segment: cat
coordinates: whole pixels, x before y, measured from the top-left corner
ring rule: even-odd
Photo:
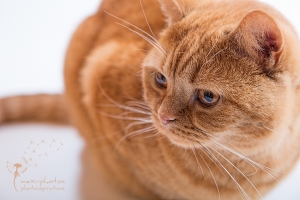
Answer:
[[[107,179],[126,194],[143,199],[259,199],[274,187],[292,169],[299,158],[300,121],[300,76],[299,39],[291,24],[277,11],[266,4],[253,0],[246,1],[228,0],[221,1],[215,0],[133,0],[129,1],[104,0],[96,14],[88,18],[78,27],[71,40],[66,56],[64,73],[66,90],[63,95],[42,95],[11,97],[0,99],[0,123],[23,120],[51,121],[74,125],[79,131],[91,148],[99,170]]]

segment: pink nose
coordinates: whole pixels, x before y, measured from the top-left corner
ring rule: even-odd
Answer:
[[[167,116],[169,115],[159,113],[160,120],[161,120],[164,125],[166,125],[170,123],[171,122],[175,121],[176,119],[176,118],[172,116]]]

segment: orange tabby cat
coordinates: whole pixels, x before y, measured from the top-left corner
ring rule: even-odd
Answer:
[[[104,0],[97,13],[87,19],[79,26],[72,39],[66,56],[65,71],[66,92],[64,96],[50,96],[44,95],[13,97],[0,100],[0,122],[23,120],[44,120],[69,123],[75,125],[92,148],[100,171],[119,188],[131,195],[143,199],[258,199],[276,185],[294,166],[299,157],[300,121],[300,59],[298,55],[300,51],[300,42],[294,29],[282,15],[268,5],[252,0],[247,1],[227,0],[222,1],[196,0],[138,0],[124,1]],[[161,10],[167,20],[164,22]]]

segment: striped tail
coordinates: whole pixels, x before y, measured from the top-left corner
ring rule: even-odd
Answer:
[[[0,99],[0,124],[11,122],[31,121],[46,122],[50,122],[64,124],[68,124],[69,120],[63,95],[56,95],[38,94],[40,95],[16,96]]]

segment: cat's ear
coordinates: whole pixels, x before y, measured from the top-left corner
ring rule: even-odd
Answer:
[[[193,6],[193,1],[189,0],[158,0],[158,1],[161,5],[161,9],[163,13],[166,17],[168,26],[170,26],[176,22],[179,21],[184,18],[191,9]]]
[[[282,34],[280,28],[271,16],[264,12],[259,10],[251,11],[244,16],[234,33],[234,36],[238,46],[240,52],[244,52],[246,53],[257,62],[267,69],[273,68],[280,60],[283,51],[284,43]]]

